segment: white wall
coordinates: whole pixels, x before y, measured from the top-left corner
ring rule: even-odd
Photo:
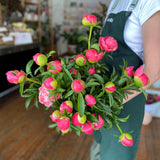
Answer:
[[[65,8],[64,4],[65,0],[53,0],[53,16],[52,14],[53,20],[53,25],[54,27],[56,23],[57,24],[63,25],[64,17],[64,6]],[[60,40],[57,47],[58,47],[58,53],[59,55],[65,53],[67,51],[66,44],[63,43],[62,40]],[[109,5],[109,4],[111,0],[77,0],[78,3],[78,1],[81,2],[101,2],[107,5]]]

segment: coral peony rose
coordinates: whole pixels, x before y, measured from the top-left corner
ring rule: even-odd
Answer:
[[[102,117],[98,114],[98,118],[99,122],[98,123],[94,122],[91,124],[93,124],[95,129],[101,129],[99,128],[103,127],[104,121]],[[95,116],[95,113],[92,113],[93,116]]]
[[[51,63],[48,64],[51,65],[49,64],[53,65],[56,69],[57,70],[53,69],[49,69],[51,68],[49,67],[46,68],[51,70],[48,71],[50,72],[58,74],[56,73],[63,71],[62,70],[62,65],[60,61],[56,60]],[[59,72],[57,72],[57,71],[58,71]]]
[[[125,67],[124,74],[125,75],[127,75],[131,77],[133,76],[133,70],[134,66],[130,66],[126,68]]]
[[[81,130],[85,133],[88,134],[92,134],[94,130],[93,126],[91,122],[87,121],[87,123],[86,123],[81,126]]]
[[[107,93],[113,93],[116,89],[115,84],[112,82],[107,82],[105,85],[105,89]]]
[[[35,61],[37,65],[42,66],[46,65],[47,63],[47,58],[44,54],[38,53],[33,56],[33,60]]]
[[[88,70],[89,75],[96,73],[95,69],[93,67],[89,67],[91,68]]]
[[[97,17],[94,15],[92,15],[84,14],[84,16],[82,20],[82,24],[86,26],[96,26],[97,24]]]
[[[133,146],[133,140],[132,136],[128,133],[122,133],[119,138],[119,141],[125,146],[131,146],[129,147]]]
[[[142,87],[148,84],[149,83],[149,79],[145,73],[143,73],[143,65],[142,65],[135,71],[134,76],[134,81],[137,86]]]
[[[55,110],[51,115],[50,117],[53,122],[58,122],[61,116],[62,116],[60,111],[59,110]]]
[[[87,60],[91,63],[95,63],[99,61],[103,58],[103,52],[99,53],[98,52],[98,51],[94,49],[90,49],[86,51],[86,56]]]
[[[61,117],[57,123],[57,126],[60,131],[62,131],[62,133],[67,133],[69,131],[70,125],[70,119],[67,117]]]
[[[26,78],[26,74],[23,72],[21,72],[17,70],[12,70],[14,71],[8,71],[6,74],[8,82],[15,84],[22,83],[24,82]]]
[[[52,90],[56,89],[57,87],[57,80],[53,78],[49,77],[50,78],[46,78],[44,82],[44,85],[47,89]]]
[[[80,92],[84,90],[85,88],[85,82],[83,80],[77,79],[78,80],[74,80],[71,85],[72,90],[75,92]]]
[[[75,126],[79,126],[83,125],[86,121],[86,115],[83,115],[81,118],[78,112],[76,112],[72,117],[72,122]]]
[[[70,100],[63,102],[60,106],[60,110],[63,114],[65,110],[69,113],[71,113],[73,109],[73,105],[72,101],[68,101]]]
[[[96,102],[95,97],[94,97],[91,95],[87,94],[85,97],[86,103],[87,101],[87,105],[91,107],[91,106],[96,104]]]
[[[84,66],[85,65],[87,61],[85,56],[81,54],[77,55],[75,60],[77,65],[80,66]]]
[[[117,42],[113,37],[107,36],[105,37],[100,37],[99,40],[99,46],[101,49],[107,51],[105,52],[109,52],[116,51],[118,47],[118,43]]]

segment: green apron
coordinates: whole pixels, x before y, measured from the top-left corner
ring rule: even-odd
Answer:
[[[137,150],[139,141],[141,127],[143,119],[144,113],[145,98],[143,94],[141,94],[124,104],[123,108],[119,116],[121,117],[125,117],[129,115],[130,113],[130,117],[126,123],[121,123],[119,124],[123,132],[128,132],[133,131],[132,135],[133,137],[134,143],[132,147],[127,147],[122,145],[114,135],[120,135],[120,133],[116,126],[113,126],[110,130],[103,128],[99,131],[94,131],[94,138],[96,142],[100,144],[100,160],[135,160]],[[111,70],[113,66],[115,67],[118,72],[121,72],[119,65],[123,65],[123,58],[127,60],[128,67],[129,66],[134,66],[134,69],[136,69],[141,65],[143,64],[142,60],[129,48],[125,42],[123,37],[124,29],[126,22],[128,18],[131,14],[131,11],[123,11],[116,14],[112,13],[109,15],[107,19],[104,27],[101,34],[102,37],[108,36],[112,36],[113,37],[117,40],[118,44],[118,50],[113,53],[112,55],[113,59],[108,58],[108,56],[104,56],[104,62],[109,69]]]

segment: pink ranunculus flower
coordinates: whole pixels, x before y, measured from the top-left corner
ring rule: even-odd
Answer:
[[[156,101],[159,101],[160,99],[160,95],[157,95],[156,93],[155,97]]]
[[[56,60],[51,63],[49,63],[50,66],[50,64],[54,66],[55,66],[56,70],[53,69],[52,71],[52,69],[48,71],[50,72],[58,74],[56,73],[63,71],[62,70],[62,65],[60,61]],[[50,69],[49,65],[47,68],[48,69]],[[58,71],[59,72],[57,72],[57,71]]]
[[[147,75],[144,73],[143,72],[143,65],[142,65],[135,71],[134,76],[134,81],[137,86],[142,87],[148,84],[149,83],[149,79]]]
[[[77,75],[77,70],[72,68],[68,71],[71,72],[73,71],[73,74],[76,75]]]
[[[8,82],[15,84],[22,83],[24,82],[26,78],[26,74],[24,72],[16,70],[12,70],[14,71],[8,71],[6,74]]]
[[[85,82],[83,80],[77,79],[78,80],[74,80],[71,85],[72,90],[75,92],[80,92],[84,90],[85,88]]]
[[[81,118],[78,112],[76,112],[72,117],[72,122],[75,126],[79,126],[83,125],[86,121],[86,115],[83,115]]]
[[[133,140],[132,136],[128,133],[122,133],[119,138],[119,141],[125,146],[131,146],[129,147],[133,146]]]
[[[57,80],[53,78],[49,77],[50,78],[46,78],[44,82],[44,85],[47,89],[52,90],[56,89],[57,87]]]
[[[69,131],[70,125],[70,119],[67,117],[61,117],[57,123],[57,126],[59,130],[63,133],[67,133]]]
[[[60,106],[60,110],[63,114],[66,108],[66,110],[69,114],[70,113],[71,113],[73,109],[73,105],[72,101],[68,101],[70,100],[63,102]]]
[[[127,75],[131,77],[133,76],[133,70],[134,66],[130,66],[126,68],[125,67],[124,74],[125,75]]]
[[[58,122],[60,118],[62,115],[60,111],[59,110],[55,110],[51,115],[50,117],[53,122]]]
[[[114,38],[110,36],[105,36],[107,37],[100,37],[99,40],[99,46],[101,49],[107,51],[105,52],[109,52],[116,51],[118,47],[118,43],[117,42]]]
[[[91,63],[95,63],[99,61],[103,58],[103,52],[99,53],[98,52],[98,51],[94,49],[90,49],[86,51],[86,56],[87,60]]]
[[[85,97],[85,99],[87,103],[87,105],[91,107],[91,106],[96,104],[96,100],[94,96],[87,94]]]
[[[84,66],[85,65],[87,61],[85,56],[81,54],[77,55],[75,60],[77,65],[80,66]]]
[[[99,122],[98,123],[94,122],[91,124],[93,124],[95,129],[100,129],[102,126],[103,128],[104,120],[98,113],[98,118]],[[95,113],[92,113],[93,116],[95,116]]]
[[[81,130],[85,133],[88,134],[92,134],[94,130],[93,126],[91,122],[87,121],[87,123],[86,123],[81,126]]]
[[[116,87],[114,83],[112,82],[107,82],[105,85],[105,89],[107,93],[113,93],[116,89]]]
[[[46,65],[47,63],[47,58],[44,54],[38,53],[33,56],[33,60],[35,61],[37,65],[42,66]]]
[[[45,86],[44,85],[43,83],[42,85],[39,89],[39,101],[40,103],[45,105],[46,107],[50,107],[52,104],[52,100],[54,102],[60,98],[60,94],[59,92],[56,96],[56,100],[55,101],[54,96],[53,94],[50,98],[49,96],[49,92]]]
[[[92,15],[84,14],[84,16],[82,20],[82,24],[86,26],[96,26],[97,24],[97,17],[94,15]]]
[[[89,71],[88,69],[89,75],[96,73],[95,69],[92,67],[90,67]]]

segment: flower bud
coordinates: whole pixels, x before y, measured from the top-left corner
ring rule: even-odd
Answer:
[[[81,126],[81,130],[85,133],[88,134],[92,134],[94,130],[93,126],[91,122],[87,121],[87,123],[86,123]]]
[[[53,78],[50,77],[50,78],[45,79],[44,84],[44,85],[47,89],[52,90],[56,89],[57,85],[57,80]]]
[[[96,26],[97,24],[97,19],[95,15],[91,15],[85,14],[83,19],[82,20],[82,24],[86,26]]]
[[[122,133],[119,138],[119,141],[125,146],[132,146],[133,144],[133,140],[132,136],[128,133]]]
[[[142,65],[135,71],[134,76],[134,81],[137,86],[142,87],[148,84],[149,83],[149,79],[145,73],[143,73],[143,65]]]
[[[51,115],[50,117],[53,122],[58,122],[61,116],[62,116],[60,111],[59,110],[55,110]]]
[[[94,122],[91,124],[93,124],[95,129],[101,129],[99,128],[103,127],[104,121],[102,117],[98,114],[98,118],[99,122],[98,123]],[[95,116],[95,113],[92,113],[93,116]]]
[[[52,71],[52,69],[48,71],[50,72],[58,74],[56,73],[63,71],[62,70],[62,65],[60,61],[56,60],[54,61],[50,64],[49,62],[49,65],[53,65],[56,69],[57,70],[53,69]],[[50,67],[47,67],[47,69],[50,69]],[[57,72],[57,71],[58,71],[59,72]]]
[[[73,109],[73,105],[72,101],[67,101],[63,102],[60,106],[60,110],[63,114],[64,112],[65,108],[68,113],[71,113]]]
[[[96,73],[95,69],[92,67],[90,67],[89,71],[88,69],[89,75]]]
[[[78,55],[77,56],[75,60],[77,65],[80,66],[84,66],[86,62],[86,57],[84,55],[80,54]]]
[[[35,61],[37,65],[42,66],[46,65],[47,63],[47,58],[44,54],[38,53],[33,56],[33,60]]]
[[[88,95],[85,96],[85,99],[87,103],[87,105],[91,107],[91,106],[96,104],[95,96],[94,98],[93,96],[88,94]]]
[[[113,93],[116,89],[115,84],[112,82],[108,82],[105,84],[105,88],[107,93]]]
[[[14,71],[9,71],[6,73],[7,79],[9,82],[14,84],[23,83],[25,81],[26,75],[24,72],[21,72],[17,70],[12,70]]]
[[[77,70],[72,68],[68,71],[71,72],[73,71],[73,74],[76,75],[77,75]]]
[[[85,82],[79,79],[76,80],[75,79],[72,83],[71,87],[74,92],[80,92],[84,90],[85,88]]]
[[[90,49],[86,51],[86,56],[87,60],[91,63],[95,63],[99,61],[103,58],[103,52],[99,53],[98,52],[98,51],[94,49]]]
[[[105,37],[100,37],[99,40],[99,45],[101,49],[107,51],[105,52],[109,52],[116,51],[118,47],[118,43],[117,42],[113,37],[107,36]]]
[[[125,75],[127,75],[131,77],[133,76],[133,70],[134,66],[130,66],[126,68],[125,67],[124,74]]]
[[[62,133],[67,133],[69,131],[70,125],[70,119],[67,117],[61,117],[57,123],[57,126],[60,131],[62,131]]]
[[[86,122],[86,115],[83,115],[81,118],[78,112],[76,112],[72,117],[72,123],[76,126],[80,126]]]

